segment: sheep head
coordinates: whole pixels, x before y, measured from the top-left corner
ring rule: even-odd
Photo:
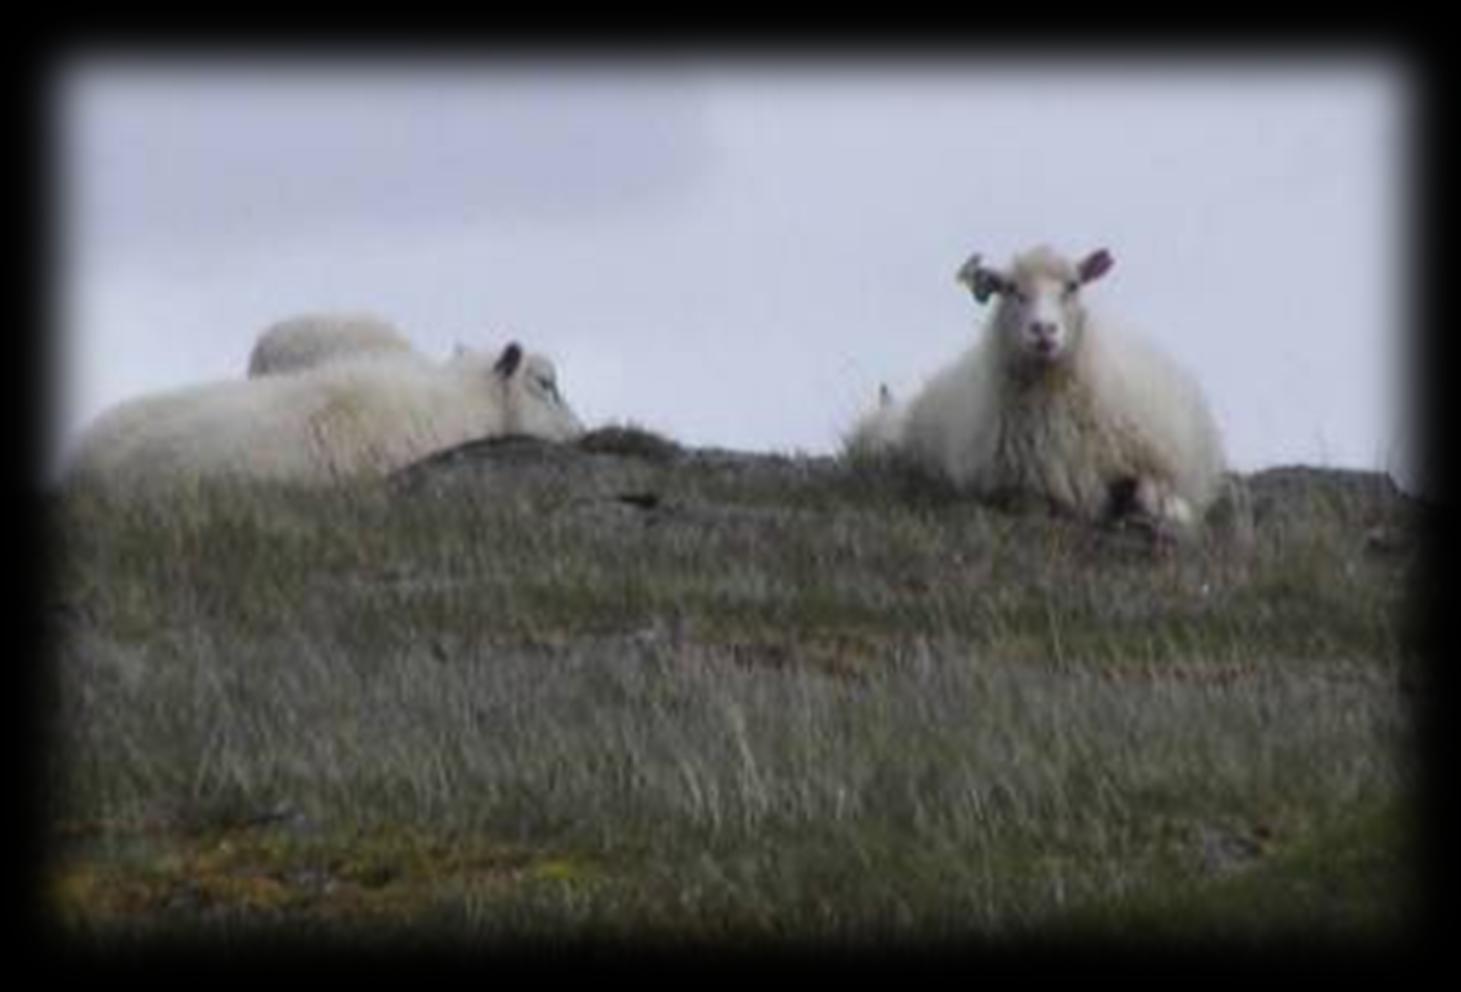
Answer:
[[[493,367],[493,372],[503,386],[505,401],[505,420],[509,432],[527,434],[559,441],[572,439],[584,431],[581,422],[563,398],[558,388],[556,370],[553,364],[546,356],[525,352],[517,342],[511,342],[503,351]]]
[[[583,432],[583,425],[559,391],[555,367],[546,356],[527,351],[515,340],[495,356],[459,345],[447,365],[477,384],[488,381],[500,420],[493,430],[508,434],[522,434],[558,441],[571,440]]]
[[[993,321],[1014,360],[1026,367],[1038,369],[1059,365],[1077,346],[1084,329],[1085,313],[1080,296],[1081,287],[1103,276],[1115,262],[1107,249],[1096,250],[1075,264],[1044,245],[1016,256],[1007,272],[985,266],[976,253],[959,269],[958,278],[969,287],[977,302],[984,303],[994,294],[1000,297]]]

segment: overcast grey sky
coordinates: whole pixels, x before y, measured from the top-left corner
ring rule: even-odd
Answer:
[[[269,322],[310,309],[372,310],[396,322],[423,351],[445,357],[456,342],[491,348],[514,338],[555,358],[565,393],[587,423],[633,422],[690,443],[759,450],[829,452],[883,382],[904,396],[974,340],[984,316],[953,275],[972,250],[998,261],[1042,241],[1073,254],[1108,246],[1117,266],[1087,293],[1092,306],[1156,340],[1199,376],[1212,401],[1238,470],[1290,462],[1371,468],[1385,460],[1398,427],[1392,412],[1409,326],[1400,284],[1411,234],[1403,227],[1410,85],[1402,66],[1375,59],[1168,63],[981,60],[680,61],[342,64],[73,61],[57,73],[53,109],[60,120],[64,262],[59,273],[58,438],[65,444],[105,406],[153,390],[242,374],[254,337]]]

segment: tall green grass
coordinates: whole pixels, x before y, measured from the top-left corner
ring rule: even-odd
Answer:
[[[85,935],[238,934],[269,924],[349,937],[382,922],[397,932],[514,939],[580,937],[869,941],[1026,937],[1062,933],[1283,934],[1308,928],[1375,939],[1395,936],[1406,917],[1396,866],[1408,856],[1405,811],[1414,793],[1413,724],[1398,682],[1407,555],[1374,553],[1365,529],[1402,520],[1396,499],[1378,484],[1338,486],[1318,475],[1297,493],[1275,486],[1248,540],[1217,533],[1183,546],[1034,513],[999,512],[898,473],[816,459],[545,454],[506,473],[489,452],[409,485],[363,485],[322,493],[263,486],[206,488],[145,505],[72,491],[55,504],[52,758],[58,919]],[[1345,858],[1357,838],[1384,858]]]

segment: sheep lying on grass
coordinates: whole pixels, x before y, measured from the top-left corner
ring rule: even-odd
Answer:
[[[413,347],[392,324],[369,314],[333,314],[313,313],[298,316],[277,322],[266,329],[256,342],[249,359],[248,376],[254,377],[313,368],[331,361],[382,352],[411,352]]]
[[[351,476],[382,475],[433,452],[474,439],[501,434],[527,434],[558,441],[577,437],[583,426],[558,392],[553,364],[544,356],[526,353],[514,342],[496,356],[465,350],[440,365],[410,351],[369,352],[286,374],[206,384],[127,402],[102,415],[82,438],[67,473],[69,479],[93,479],[106,486],[166,486],[182,479],[247,478],[325,484]]]
[[[936,375],[905,407],[885,401],[858,424],[847,443],[850,455],[896,453],[988,499],[1031,494],[1089,519],[1132,512],[1181,527],[1197,524],[1218,495],[1224,478],[1224,458],[1219,434],[1197,383],[1153,347],[1093,319],[1081,299],[1081,288],[1102,276],[1114,263],[1108,251],[1097,251],[1075,264],[1044,245],[1016,256],[1007,272],[985,266],[975,254],[958,272],[978,303],[999,297],[982,338],[953,365]]]
[[[886,383],[879,386],[878,405],[857,423],[847,440],[847,452],[854,457],[875,456],[897,449],[905,410],[895,401]]]

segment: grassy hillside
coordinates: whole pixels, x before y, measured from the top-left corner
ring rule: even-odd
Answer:
[[[1381,942],[1403,932],[1412,895],[1415,674],[1404,605],[1417,547],[1412,508],[1378,475],[1293,468],[1246,478],[1248,501],[1200,541],[1178,544],[1135,528],[1093,527],[1030,509],[993,509],[888,466],[848,466],[832,460],[683,450],[654,436],[610,429],[569,448],[514,441],[469,445],[375,485],[321,494],[276,487],[202,489],[141,507],[72,491],[54,505],[57,565],[48,614],[55,684],[46,903],[64,933],[87,939],[275,934],[357,941],[393,934],[414,939],[887,942],[1062,937],[1281,940],[1295,934]]]

